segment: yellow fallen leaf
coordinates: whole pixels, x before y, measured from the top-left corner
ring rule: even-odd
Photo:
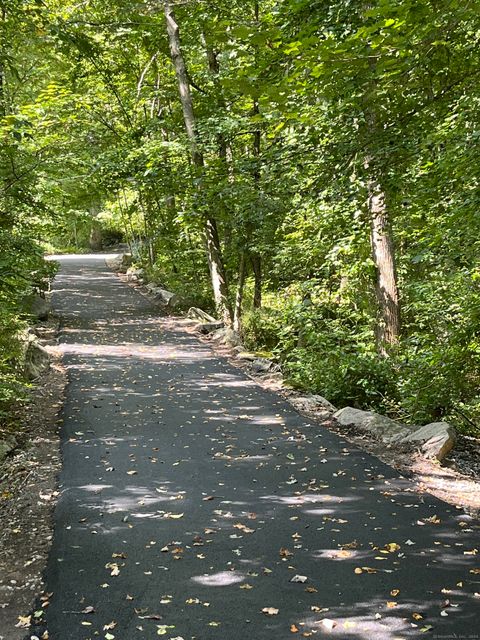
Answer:
[[[107,563],[105,566],[106,569],[110,569],[111,571],[110,575],[113,576],[117,576],[120,574],[120,570],[118,564],[116,563]]]
[[[114,629],[117,625],[118,624],[114,621],[113,621],[109,623],[104,625],[103,628],[103,630],[110,630]]]
[[[391,596],[396,597],[400,592],[400,590],[398,589],[393,589],[390,593]]]
[[[279,609],[272,607],[265,607],[262,609],[262,613],[269,616],[277,615],[279,613]]]
[[[31,615],[27,616],[18,616],[18,622],[15,626],[18,628],[26,628],[30,627],[31,621]]]
[[[255,530],[248,527],[247,526],[240,523],[238,523],[233,525],[234,527],[235,528],[240,530],[244,532],[245,533],[251,533],[255,532]]]

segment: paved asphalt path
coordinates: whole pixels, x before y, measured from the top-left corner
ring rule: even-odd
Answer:
[[[162,319],[148,301],[106,269],[103,256],[70,256],[61,258],[61,270],[54,284],[54,305],[62,324],[60,339],[69,378],[62,433],[63,469],[59,478],[61,495],[55,514],[55,534],[46,575],[46,591],[52,593],[45,626],[30,631],[40,637],[47,627],[50,640],[143,640],[157,638],[193,640],[281,640],[294,637],[363,639],[444,638],[480,638],[480,565],[478,525],[460,511],[432,497],[419,496],[394,470],[302,417],[278,396],[263,390],[227,361],[213,355],[208,346]],[[291,581],[297,575],[306,577],[306,582]]]

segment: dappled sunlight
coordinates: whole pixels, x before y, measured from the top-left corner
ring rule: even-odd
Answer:
[[[209,587],[224,587],[243,582],[245,580],[245,576],[237,572],[222,571],[212,575],[194,576],[190,579],[194,582]]]
[[[215,387],[223,388],[227,387],[234,388],[239,388],[243,389],[249,386],[255,387],[255,383],[252,381],[250,385],[248,381],[246,382],[239,380],[232,379],[232,377],[226,377],[225,380],[219,380],[213,381],[203,380],[198,383],[200,385],[204,388]]]
[[[353,549],[344,549],[339,548],[335,549],[322,549],[313,551],[311,555],[314,560],[330,560],[346,562],[347,561],[353,561],[356,563],[372,556],[371,551],[361,551]]]
[[[114,485],[102,484],[90,484],[86,485],[82,485],[78,488],[87,492],[94,493],[96,494],[105,489],[112,489]]]
[[[153,347],[150,345],[140,343],[108,344],[92,344],[70,343],[63,343],[61,346],[61,351],[66,354],[75,354],[81,356],[107,357],[112,359],[120,357],[127,358],[133,357],[134,358],[153,360],[161,363],[167,360],[172,360],[188,362],[208,359],[212,357],[210,352],[205,349],[194,350],[160,345]]]
[[[105,266],[105,260],[113,258],[119,255],[118,253],[105,253],[94,253],[82,254],[80,257],[81,263],[92,263],[95,265]],[[70,262],[78,265],[79,261],[79,255],[75,254],[70,254],[51,254],[45,257],[48,260],[57,261],[68,264]],[[71,277],[75,277],[74,273]]]
[[[99,613],[96,635],[87,628],[84,638],[102,636],[102,625],[108,623],[111,602],[121,603],[123,626],[134,639],[138,627],[156,638],[156,620],[176,626],[170,636],[190,639],[205,627],[208,638],[230,638],[237,625],[244,637],[287,639],[294,629],[320,638],[328,635],[354,640],[414,638],[424,621],[442,620],[442,629],[453,630],[454,610],[475,602],[480,576],[470,573],[476,562],[473,521],[429,497],[415,492],[406,478],[298,414],[280,398],[268,394],[190,335],[170,330],[162,318],[153,314],[149,302],[108,274],[91,283],[100,299],[90,296],[87,264],[81,281],[74,276],[55,292],[65,324],[60,343],[70,382],[62,428],[64,468],[56,517],[58,522],[47,588],[76,603],[75,612],[92,602]],[[62,618],[61,601],[53,599],[50,610]],[[451,600],[446,616],[439,616],[446,598]],[[69,290],[79,287],[82,296],[73,298]],[[323,619],[335,621],[331,630],[324,626]],[[226,598],[236,604],[231,611],[225,605]],[[185,620],[192,624],[192,633],[185,631]],[[414,612],[422,615],[421,621],[411,617]],[[117,316],[119,305],[126,315]]]
[[[307,515],[316,516],[320,516],[329,515],[335,513],[335,509],[321,508],[317,508],[315,509],[309,509],[303,510],[303,513]]]

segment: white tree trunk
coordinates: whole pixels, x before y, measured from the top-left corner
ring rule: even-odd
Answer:
[[[187,70],[181,49],[179,27],[172,8],[168,0],[164,3],[164,9],[170,46],[171,55],[177,79],[186,132],[191,146],[192,161],[199,171],[204,172],[205,166],[203,155],[198,145],[195,117]],[[231,324],[232,314],[228,294],[228,289],[223,262],[216,221],[211,215],[206,213],[204,227],[208,260],[215,303],[219,315],[226,324]]]

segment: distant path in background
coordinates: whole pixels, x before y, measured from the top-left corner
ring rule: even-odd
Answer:
[[[63,469],[60,476],[60,497],[55,513],[55,534],[46,575],[46,591],[51,593],[46,627],[33,628],[27,637],[48,631],[50,640],[143,640],[161,637],[180,640],[280,640],[295,637],[358,639],[439,638],[480,638],[480,556],[474,550],[480,546],[478,522],[432,497],[417,494],[395,471],[306,419],[276,395],[264,390],[188,333],[170,330],[149,302],[108,270],[102,256],[61,256],[61,268],[54,284],[53,303],[62,325],[60,340],[69,379],[62,431]]]

